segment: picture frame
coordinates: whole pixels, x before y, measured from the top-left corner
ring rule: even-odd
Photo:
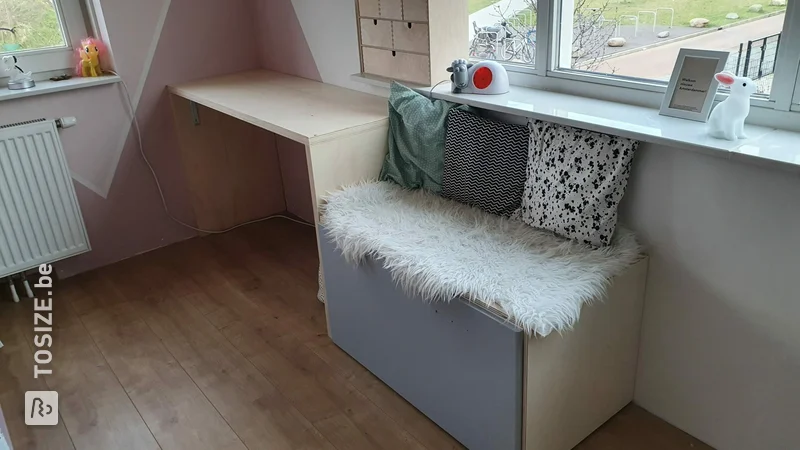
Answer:
[[[662,115],[703,122],[707,122],[717,91],[718,83],[714,77],[715,74],[723,71],[730,53],[726,51],[717,51],[682,48],[679,53],[660,109],[660,114]]]

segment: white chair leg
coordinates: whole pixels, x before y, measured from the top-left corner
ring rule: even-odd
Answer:
[[[25,275],[24,274],[22,275],[23,279],[23,284],[26,291],[26,293],[27,297],[32,299],[34,298],[34,294],[27,279]]]
[[[20,299],[17,293],[15,284],[11,278],[9,278],[9,286],[10,290],[13,300],[15,303],[19,303]]]

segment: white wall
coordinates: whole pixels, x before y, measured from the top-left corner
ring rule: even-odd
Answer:
[[[665,147],[644,145],[636,157],[635,166],[620,218],[635,230],[651,255],[636,394],[637,404],[717,448],[735,450],[800,449],[800,250],[800,176]]]

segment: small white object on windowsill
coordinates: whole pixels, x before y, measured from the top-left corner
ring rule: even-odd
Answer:
[[[18,90],[31,88],[35,86],[35,82],[32,76],[32,72],[25,72],[19,67],[17,58],[13,55],[7,55],[2,57],[4,76],[9,77],[8,86],[8,90]]]
[[[451,92],[455,94],[480,94],[495,95],[508,93],[510,89],[508,76],[505,67],[495,61],[483,61],[475,64],[469,63],[464,59],[458,59],[453,61],[447,71],[451,73]]]
[[[745,77],[739,77],[729,72],[715,73],[715,79],[721,84],[730,88],[730,95],[712,110],[708,125],[708,134],[713,137],[733,141],[747,138],[744,129],[744,123],[750,111],[750,96],[757,92],[757,85],[752,79]]]

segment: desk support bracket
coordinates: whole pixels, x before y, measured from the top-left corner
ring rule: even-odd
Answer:
[[[197,103],[193,101],[189,101],[190,111],[192,118],[193,124],[196,126],[200,125],[200,120],[199,113],[197,105]]]

